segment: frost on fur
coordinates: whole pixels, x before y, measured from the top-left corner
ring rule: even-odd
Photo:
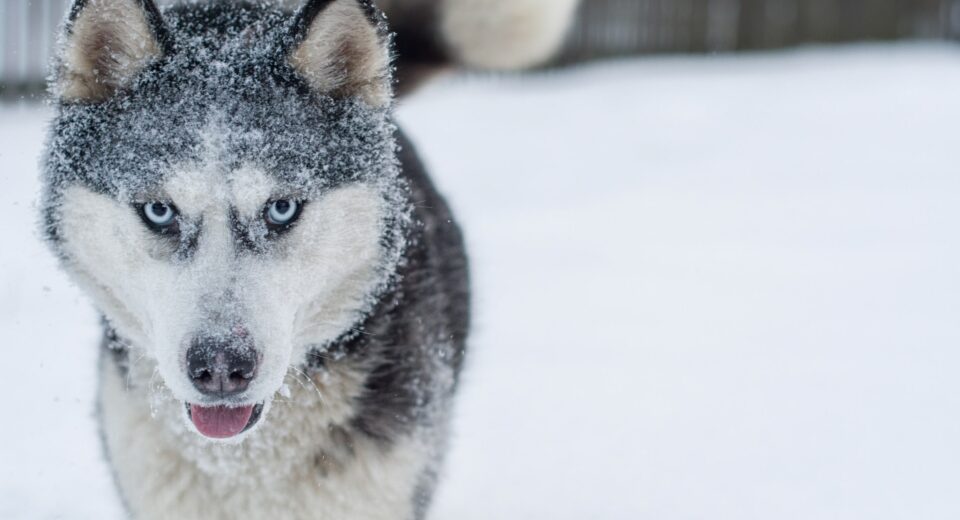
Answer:
[[[62,44],[61,56],[55,90],[61,99],[72,101],[90,100],[97,101],[105,99],[118,89],[127,84],[147,66],[162,55],[164,35],[156,24],[156,9],[143,10],[137,0],[88,0],[76,4],[68,20],[66,41]]]
[[[318,227],[342,221],[343,229],[326,230],[339,251],[320,251],[323,235],[313,239],[317,276],[325,272],[333,278],[317,281],[312,300],[290,311],[298,330],[276,331],[280,323],[244,325],[269,340],[309,341],[293,351],[298,354],[350,334],[391,281],[403,249],[408,210],[396,159],[395,128],[383,103],[389,98],[389,80],[383,77],[385,47],[371,57],[346,44],[348,55],[320,54],[315,27],[329,17],[343,14],[334,7],[348,4],[352,24],[366,24],[375,40],[366,43],[382,47],[375,28],[353,0],[340,0],[317,15],[304,39],[292,34],[300,20],[266,6],[229,11],[214,4],[200,10],[170,10],[164,21],[178,38],[172,52],[110,90],[79,98],[84,82],[64,90],[47,161],[49,233],[68,267],[95,297],[110,323],[158,358],[162,374],[181,399],[195,396],[177,373],[187,335],[205,331],[218,336],[237,323],[248,321],[258,299],[269,301],[254,262],[235,259],[229,237],[219,252],[212,249],[218,233],[243,239],[243,248],[263,255],[307,254],[287,241],[274,240],[262,224],[260,208],[278,196],[305,201],[303,229],[314,215],[328,213]],[[77,14],[66,44],[66,63],[103,62],[103,47],[85,45],[91,31],[114,30],[118,13],[139,23],[146,15],[126,11],[129,0],[91,0]],[[167,201],[182,212],[177,242],[151,236],[130,207],[154,200]],[[378,252],[356,248],[355,254],[375,264],[373,272],[349,271],[339,283],[331,270],[348,264],[322,255],[346,254],[350,236],[355,242],[368,233],[354,223],[367,221]],[[172,316],[153,302],[167,300],[156,289],[131,287],[130,280],[145,276],[179,286],[178,298],[193,291],[181,316]],[[116,238],[148,251],[149,261],[136,261],[124,272],[123,248],[112,247]],[[90,246],[92,223],[112,227],[111,242]],[[127,24],[130,33],[111,36],[133,48],[142,43],[142,27]],[[265,357],[264,368],[273,367],[273,383],[286,372],[286,361]],[[361,186],[375,198],[375,208],[354,195]],[[376,70],[375,77],[346,79],[357,70]],[[332,67],[347,71],[333,79],[317,79]],[[339,42],[341,28],[336,21],[327,35]],[[221,33],[213,38],[209,32],[211,23],[218,23]],[[353,220],[341,217],[343,211],[354,212]],[[344,65],[355,60],[375,65]],[[302,67],[285,66],[287,60]]]
[[[307,352],[351,335],[392,282],[404,247],[409,208],[396,160],[395,128],[384,106],[373,106],[369,90],[321,89],[305,72],[286,67],[297,23],[288,13],[266,7],[230,9],[216,5],[169,10],[163,20],[149,22],[152,10],[132,0],[92,0],[76,3],[63,47],[59,110],[47,157],[46,230],[69,271],[90,292],[112,327],[157,363],[163,379],[179,400],[200,400],[180,370],[185,347],[193,336],[223,336],[238,326],[254,336],[265,356],[251,397],[268,398],[292,364],[302,363]],[[307,201],[300,233],[312,222],[319,236],[274,240],[262,223],[260,209],[278,196]],[[151,234],[134,210],[152,200],[166,201],[181,211],[177,240]],[[252,254],[276,257],[295,270],[300,257],[318,265],[302,279],[280,279]],[[161,54],[158,35],[168,31],[178,37],[170,52]],[[344,56],[329,54],[325,60],[345,64]],[[255,310],[264,303],[275,300],[268,313]],[[388,97],[389,79],[385,80],[378,93]],[[237,247],[252,255],[236,257]]]
[[[468,318],[466,263],[459,232],[442,198],[436,193],[392,117],[389,39],[377,10],[361,0],[309,0],[296,14],[267,3],[208,1],[181,3],[160,13],[151,0],[76,0],[67,27],[54,90],[58,95],[44,163],[44,230],[55,253],[105,318],[105,365],[101,380],[102,425],[120,487],[137,517],[190,517],[201,504],[218,504],[217,517],[412,518],[424,509],[441,455],[450,400],[463,354]],[[271,212],[281,202],[296,209],[288,223],[278,223]],[[168,501],[172,481],[190,481],[189,490]],[[386,489],[391,499],[374,501]],[[258,460],[266,452],[280,460]],[[226,498],[253,497],[251,503]]]
[[[371,24],[370,16],[358,2],[336,2],[318,7],[322,10],[309,23],[302,40],[290,56],[290,64],[304,76],[315,90],[334,95],[357,95],[373,106],[383,106],[390,101],[390,59],[387,47],[384,43],[385,27]]]

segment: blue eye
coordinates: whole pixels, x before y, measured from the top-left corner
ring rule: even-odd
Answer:
[[[301,205],[295,201],[287,199],[283,199],[274,201],[268,205],[266,213],[266,219],[268,224],[275,227],[285,226],[291,223],[298,217]]]
[[[175,208],[171,205],[166,203],[153,201],[143,204],[141,209],[143,217],[147,224],[155,228],[165,228],[170,226],[175,223],[177,213]]]

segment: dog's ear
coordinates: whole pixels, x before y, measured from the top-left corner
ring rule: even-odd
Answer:
[[[291,47],[287,57],[289,63],[316,92],[336,98],[359,97],[371,106],[380,107],[387,105],[392,97],[392,88],[389,39],[377,18],[381,15],[368,0],[308,0],[296,16],[291,31]]]
[[[69,14],[54,86],[54,90],[61,100],[71,102],[80,101],[95,102],[104,100],[126,85],[152,62],[170,51],[170,37],[159,12],[153,0],[75,0]]]

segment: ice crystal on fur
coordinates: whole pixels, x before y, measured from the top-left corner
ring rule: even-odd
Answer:
[[[389,45],[382,17],[369,3],[352,0],[311,0],[296,14],[263,3],[195,2],[160,11],[142,0],[78,0],[69,19],[53,90],[59,96],[45,160],[44,231],[66,269],[91,296],[106,320],[100,399],[105,440],[122,491],[137,517],[168,512],[166,481],[189,482],[190,493],[178,494],[175,506],[194,511],[216,502],[224,518],[285,511],[285,517],[406,518],[422,515],[443,450],[450,401],[462,359],[469,315],[466,262],[459,232],[408,143],[391,119]],[[279,203],[292,210],[289,222],[273,222],[268,209]]]
[[[170,54],[133,79],[131,85],[101,103],[67,102],[59,104],[46,163],[47,187],[47,232],[56,245],[59,241],[57,203],[67,187],[77,184],[129,204],[164,196],[163,185],[177,171],[214,171],[223,175],[250,166],[270,173],[275,193],[292,194],[304,200],[315,200],[339,186],[356,182],[377,186],[387,206],[383,273],[392,272],[403,248],[403,229],[408,219],[403,182],[399,179],[394,131],[387,107],[372,107],[355,98],[338,99],[311,91],[286,64],[286,52],[290,47],[289,14],[263,5],[229,9],[215,3],[166,11],[164,19],[176,39]],[[246,238],[256,242],[266,230],[254,227]]]
[[[50,144],[46,170],[52,197],[67,184],[76,182],[126,201],[157,189],[172,170],[189,165],[214,167],[226,172],[250,163],[270,171],[289,189],[311,198],[344,182],[370,181],[390,184],[396,177],[394,130],[387,108],[370,107],[355,99],[336,99],[311,92],[286,64],[284,51],[289,47],[289,16],[264,6],[228,9],[212,2],[193,9],[178,8],[168,11],[163,18],[177,38],[172,54],[137,77],[127,89],[101,103],[61,103]]]

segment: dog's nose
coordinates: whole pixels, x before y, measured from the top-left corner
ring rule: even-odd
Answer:
[[[186,364],[188,375],[196,389],[206,395],[220,397],[232,396],[244,392],[256,374],[258,357],[254,349],[246,345],[233,343],[219,338],[197,338],[192,341],[186,355]]]

